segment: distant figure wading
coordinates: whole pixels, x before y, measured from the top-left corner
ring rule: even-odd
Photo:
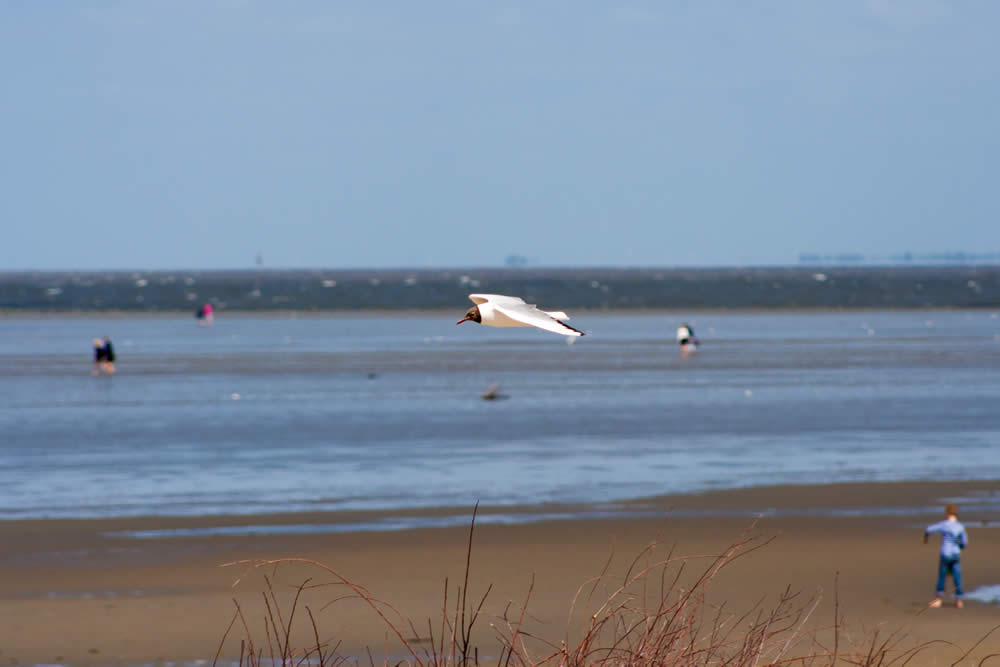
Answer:
[[[102,339],[95,338],[93,341],[94,349],[94,363],[92,375],[97,375],[101,374],[112,375],[115,371],[114,363],[115,359],[114,349],[109,338],[106,336]]]
[[[676,340],[680,347],[682,359],[688,357],[695,353],[699,342],[695,336],[692,327],[686,323],[682,323],[678,328],[676,334]]]
[[[195,315],[201,325],[211,325],[214,318],[212,303],[206,303],[196,311]]]
[[[965,528],[958,520],[958,510],[956,504],[947,504],[945,509],[946,519],[927,527],[923,536],[923,543],[927,544],[930,533],[938,533],[942,534],[939,562],[939,572],[936,587],[936,594],[929,607],[941,607],[945,588],[946,577],[950,573],[954,582],[957,608],[963,608],[963,599],[962,578],[960,559],[961,551],[969,544]]]

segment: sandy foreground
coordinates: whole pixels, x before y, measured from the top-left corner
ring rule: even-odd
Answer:
[[[640,566],[669,555],[687,557],[675,590],[690,585],[727,547],[752,536],[760,547],[731,562],[711,582],[703,609],[719,619],[757,608],[770,610],[787,588],[800,594],[790,605],[799,608],[820,599],[785,657],[820,650],[804,638],[815,635],[826,649],[834,648],[831,627],[838,612],[843,626],[836,639],[840,655],[866,650],[877,631],[879,644],[891,637],[898,650],[936,640],[909,664],[951,664],[973,649],[961,664],[970,664],[1000,650],[999,606],[969,601],[961,611],[948,602],[942,609],[927,609],[936,578],[937,540],[921,545],[922,526],[938,519],[945,498],[1000,494],[1000,482],[832,485],[823,487],[778,487],[656,498],[630,504],[637,510],[655,514],[641,518],[564,520],[515,525],[477,525],[473,534],[468,593],[470,607],[475,606],[492,584],[473,634],[485,663],[497,653],[496,631],[506,627],[502,617],[519,618],[527,600],[524,628],[552,643],[578,641],[587,616],[619,585],[632,562],[654,541],[660,545],[640,558]],[[463,585],[469,526],[401,531],[138,539],[107,534],[121,531],[259,523],[330,524],[359,520],[353,513],[233,518],[7,521],[0,525],[0,663],[128,664],[214,659],[239,603],[250,633],[238,621],[222,646],[222,657],[234,661],[247,638],[268,655],[263,596],[266,573],[285,622],[298,584],[335,582],[332,574],[306,562],[256,569],[221,564],[248,559],[299,558],[316,560],[394,607],[412,625],[385,611],[411,647],[422,652],[439,635],[447,580],[449,614],[454,612],[457,587]],[[343,587],[327,586],[303,593],[291,637],[300,645],[316,643],[305,606],[313,613],[320,639],[367,664],[369,646],[376,663],[409,655],[386,622]],[[1000,583],[1000,516],[971,512],[963,513],[971,544],[962,557],[966,591]],[[927,514],[845,517],[786,515],[782,510],[927,507]],[[610,558],[607,574],[590,599],[573,597],[603,571]],[[660,583],[658,571],[646,579],[646,592],[655,604]],[[691,510],[710,511],[747,510],[748,516],[691,515]],[[541,643],[531,644],[539,657],[546,653]],[[766,512],[754,525],[750,513]]]

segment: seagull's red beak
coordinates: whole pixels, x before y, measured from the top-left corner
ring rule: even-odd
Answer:
[[[471,319],[469,316],[467,316],[457,322],[456,321],[456,325],[459,325],[468,320]]]

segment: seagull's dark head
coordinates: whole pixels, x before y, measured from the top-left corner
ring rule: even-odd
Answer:
[[[481,314],[479,310],[478,306],[474,306],[468,310],[463,318],[455,324],[460,324],[466,321],[472,321],[478,323],[482,322]]]

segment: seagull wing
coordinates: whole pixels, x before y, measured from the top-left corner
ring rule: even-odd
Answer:
[[[570,336],[581,336],[585,334],[537,309],[535,305],[525,303],[521,299],[514,297],[504,297],[504,299],[514,299],[518,303],[506,302],[497,302],[490,298],[495,309],[510,318],[523,324],[560,334]]]
[[[527,305],[522,298],[503,295],[493,294],[470,294],[469,298],[477,305],[490,302],[498,306],[510,306]]]

